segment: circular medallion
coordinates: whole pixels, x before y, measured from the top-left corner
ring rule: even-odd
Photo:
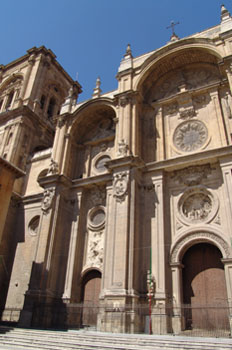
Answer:
[[[181,151],[184,152],[191,152],[196,150],[200,148],[206,143],[208,136],[208,132],[206,127],[201,121],[195,120],[191,120],[193,121],[187,121],[180,124],[176,129],[173,136],[173,142],[176,148]]]
[[[215,215],[218,208],[217,200],[213,197],[211,193],[204,188],[200,187],[187,190],[182,196],[180,200],[178,205],[179,213],[181,217],[185,222],[190,223],[194,223],[207,222],[211,220]]]

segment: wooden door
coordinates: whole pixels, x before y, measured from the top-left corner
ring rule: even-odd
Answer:
[[[190,306],[185,308],[186,326],[187,329],[194,329],[198,328],[203,329],[215,329],[217,328],[228,329],[229,325],[228,321],[227,298],[224,269],[221,259],[222,257],[220,251],[213,245],[201,243],[203,244],[197,244],[190,248],[185,254],[183,258],[183,295],[184,303]]]
[[[97,317],[99,301],[99,297],[101,286],[101,274],[97,271],[92,271],[87,274],[83,280],[83,305],[82,324],[86,326],[95,326],[97,322]]]

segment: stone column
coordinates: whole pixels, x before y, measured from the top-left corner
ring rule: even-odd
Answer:
[[[129,150],[129,153],[131,153],[132,141],[131,119],[131,97],[130,97],[126,95],[123,95],[119,97],[119,133],[118,137],[119,143],[124,142],[127,146]],[[119,150],[117,150],[118,154]]]
[[[152,332],[155,334],[166,334],[168,330],[167,327],[167,318],[165,304],[166,306],[166,290],[165,275],[166,277],[165,268],[166,264],[165,253],[165,241],[164,218],[164,195],[163,182],[164,180],[162,171],[159,172],[152,175],[152,181],[154,186],[156,198],[156,203],[155,216],[152,220],[151,225],[152,225],[151,230],[152,261],[152,274],[155,280],[155,284],[156,286],[154,295],[155,303],[152,312]]]
[[[224,186],[223,185],[224,191],[224,199],[223,203],[221,203],[223,206],[222,210],[225,210],[227,219],[228,231],[229,233],[232,226],[232,199],[231,195],[232,191],[232,157],[226,157],[228,158],[224,158],[220,159],[220,164],[223,178]]]
[[[135,204],[136,182],[135,174],[136,169],[131,168],[129,164],[126,166],[115,166],[113,170],[113,185],[108,185],[107,190],[107,199],[106,203],[107,211],[107,217],[105,233],[105,252],[103,274],[102,293],[100,297],[105,308],[104,314],[101,314],[101,320],[99,319],[100,330],[104,331],[125,332],[138,331],[139,324],[134,308],[137,303],[137,297],[135,289],[135,280],[134,276],[135,272],[135,236],[136,232],[135,221]],[[125,158],[119,161],[125,161]]]
[[[70,240],[69,247],[69,252],[67,266],[65,282],[63,297],[63,300],[65,300],[65,302],[70,302],[71,299],[72,287],[74,268],[75,259],[76,247],[77,243],[78,231],[79,217],[81,204],[82,194],[82,189],[79,189],[76,195],[76,199],[74,211],[74,215]]]
[[[58,164],[59,171],[61,171],[63,164],[65,161],[64,156],[63,158],[64,150],[65,135],[67,128],[64,118],[60,117],[58,120],[56,128],[56,130],[54,142],[52,150],[52,155],[51,157],[56,164]]]
[[[21,105],[23,100],[26,96],[26,94],[29,83],[29,80],[31,75],[32,69],[35,63],[35,55],[33,54],[29,57],[28,62],[28,66],[26,74],[24,80],[23,85],[21,89],[19,100],[19,102]]]
[[[225,124],[224,122],[222,113],[220,105],[220,101],[218,91],[219,90],[215,89],[210,91],[210,96],[213,102],[213,111],[210,112],[213,113],[216,115],[217,127],[219,131],[220,136],[221,144],[220,146],[224,146],[228,145],[228,140],[225,128]]]
[[[162,107],[158,107],[158,108],[155,115],[155,123],[158,135],[160,136],[158,138],[156,135],[157,144],[156,155],[156,159],[159,161],[164,160],[165,156],[165,147],[164,130],[163,115],[162,111]]]
[[[175,334],[179,334],[183,328],[183,324],[184,320],[182,313],[181,306],[183,301],[182,282],[182,271],[183,265],[179,263],[171,263],[172,279],[173,298],[172,302],[173,306],[172,327],[173,333]]]
[[[227,258],[229,259],[222,259],[222,261],[224,264],[225,276],[227,292],[228,301],[229,311],[229,317],[230,329],[232,333],[232,258]]]
[[[58,210],[60,199],[60,195],[56,191],[56,186],[53,184],[49,184],[44,191],[43,198],[41,205],[42,214],[38,231],[39,235],[35,256],[33,263],[29,288],[25,295],[24,307],[21,313],[19,324],[23,327],[30,327],[35,303],[37,302],[41,303],[41,310],[45,303],[50,301],[53,296],[47,292],[47,282],[51,260],[52,249],[54,243],[56,223],[57,222]],[[44,315],[43,322],[43,326],[49,325],[49,320],[50,312],[48,316]],[[38,321],[34,319],[34,323]]]
[[[232,63],[230,63],[225,69],[229,83],[231,95],[232,93]]]
[[[125,295],[127,286],[127,250],[128,238],[129,216],[128,206],[129,202],[128,193],[128,183],[130,174],[128,168],[123,170],[114,172],[113,188],[108,188],[107,195],[107,201],[108,217],[113,218],[113,219],[107,221],[106,234],[106,255],[105,260],[104,283],[105,294],[111,293],[115,295]]]

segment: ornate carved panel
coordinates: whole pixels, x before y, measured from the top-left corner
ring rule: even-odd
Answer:
[[[212,170],[210,164],[205,164],[207,165],[195,166],[191,166],[177,171],[173,171],[172,178],[180,184],[184,184],[188,186],[192,186],[199,185],[202,181],[202,180],[207,178],[211,173]]]

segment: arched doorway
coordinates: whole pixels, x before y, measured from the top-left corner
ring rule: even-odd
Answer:
[[[95,326],[97,322],[97,317],[99,301],[99,296],[101,288],[101,274],[99,271],[95,270],[91,270],[85,275],[84,276],[82,282],[82,299],[83,303],[82,324],[85,326]]]
[[[218,248],[208,243],[200,243],[193,246],[187,250],[182,259],[183,267],[183,300],[185,305],[184,309],[184,313],[186,325],[186,329],[229,329],[227,302],[227,296],[224,269],[223,263],[221,261],[222,255]]]

